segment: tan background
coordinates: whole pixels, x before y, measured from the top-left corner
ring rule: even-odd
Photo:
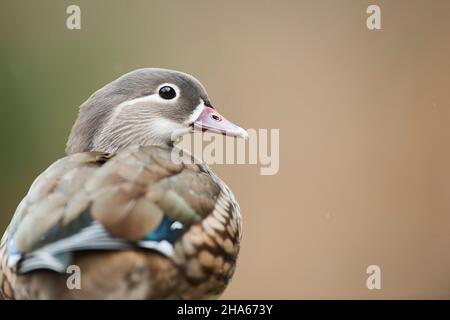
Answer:
[[[239,263],[234,280],[225,294],[224,298],[450,298],[450,1],[169,1],[1,1],[0,8],[0,141],[2,148],[0,160],[0,228],[5,227],[18,203],[36,175],[63,154],[65,141],[80,103],[99,87],[126,72],[139,67],[154,66],[177,69],[194,74],[206,85],[213,102],[224,115],[247,128],[280,128],[280,170],[277,176],[259,176],[259,166],[243,165],[218,166],[213,167],[232,188],[240,202],[244,219],[244,235]],[[82,31],[69,31],[65,28],[66,6],[73,3],[80,5],[82,12]],[[368,31],[365,25],[367,5],[374,3],[382,8],[382,31]],[[382,290],[369,291],[366,287],[366,266],[377,263],[382,269]]]

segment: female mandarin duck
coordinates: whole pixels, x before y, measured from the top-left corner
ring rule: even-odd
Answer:
[[[172,70],[145,68],[128,73],[94,93],[81,107],[67,144],[68,156],[57,161],[38,177],[18,207],[12,220],[0,243],[0,296],[10,299],[114,299],[214,298],[221,294],[232,277],[239,249],[241,226],[239,207],[228,187],[203,163],[195,164],[191,156],[173,150],[173,140],[196,129],[209,130],[228,135],[245,137],[246,132],[219,115],[211,105],[204,87],[192,76]],[[77,265],[80,271],[80,288],[70,290],[67,285],[67,267]]]

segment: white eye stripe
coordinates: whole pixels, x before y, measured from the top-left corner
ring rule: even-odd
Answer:
[[[114,122],[117,117],[124,110],[122,109],[133,107],[140,104],[145,104],[154,102],[158,102],[163,99],[160,98],[158,94],[154,94],[150,95],[136,98],[131,100],[127,100],[117,105],[108,121],[108,125],[106,125],[106,127],[110,124]]]
[[[143,103],[147,103],[158,102],[167,103],[171,102],[176,101],[180,95],[180,91],[179,87],[174,84],[170,83],[162,83],[157,89],[155,93],[130,100],[125,101],[119,104],[115,109],[112,117],[113,117],[122,111],[122,109],[126,107],[130,107]],[[159,91],[163,86],[168,86],[172,87],[175,91],[176,93],[176,97],[170,100],[164,99],[159,95]]]
[[[161,85],[160,85],[156,91],[156,92],[150,95],[148,95],[125,101],[119,104],[114,112],[116,114],[120,112],[124,107],[130,107],[141,103],[158,102],[172,102],[179,98],[180,89],[176,85],[169,83],[165,83]],[[164,99],[159,96],[159,91],[163,86],[168,86],[172,87],[175,91],[177,96],[173,99],[169,99],[171,100]]]
[[[130,100],[124,102],[118,105],[118,107],[136,107],[142,105],[144,106],[149,104],[150,103],[156,103],[167,102],[167,100],[160,97],[158,93],[154,93],[154,94],[146,96],[140,97]]]
[[[121,112],[124,107],[129,107],[134,106],[138,104],[143,103],[155,102],[159,101],[159,95],[157,94],[153,94],[146,96],[140,97],[130,100],[125,101],[119,104],[114,111],[113,115]]]

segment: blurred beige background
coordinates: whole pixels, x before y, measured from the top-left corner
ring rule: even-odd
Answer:
[[[8,1],[0,3],[0,139],[2,150],[0,161],[0,228],[5,228],[16,206],[35,177],[52,162],[63,155],[65,142],[79,106],[93,91],[122,74],[138,67],[153,66],[177,69],[193,74],[205,84],[215,106],[230,119],[247,128],[280,128],[280,172],[274,176],[261,176],[257,165],[217,165],[213,167],[232,188],[241,204],[244,221],[244,235],[238,269],[223,298],[280,298],[297,299],[322,298],[450,298],[450,1],[349,1],[198,1]],[[369,4],[379,4],[382,11],[382,31],[369,31],[366,27],[366,9]],[[82,30],[66,30],[66,6],[78,3],[82,13]],[[372,264],[380,265],[382,272],[382,290],[366,289],[366,267]]]

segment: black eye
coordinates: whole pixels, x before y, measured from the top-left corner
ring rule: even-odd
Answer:
[[[164,87],[160,88],[159,93],[160,97],[167,100],[172,99],[176,97],[176,93],[174,89],[172,87],[168,86],[162,86]]]

